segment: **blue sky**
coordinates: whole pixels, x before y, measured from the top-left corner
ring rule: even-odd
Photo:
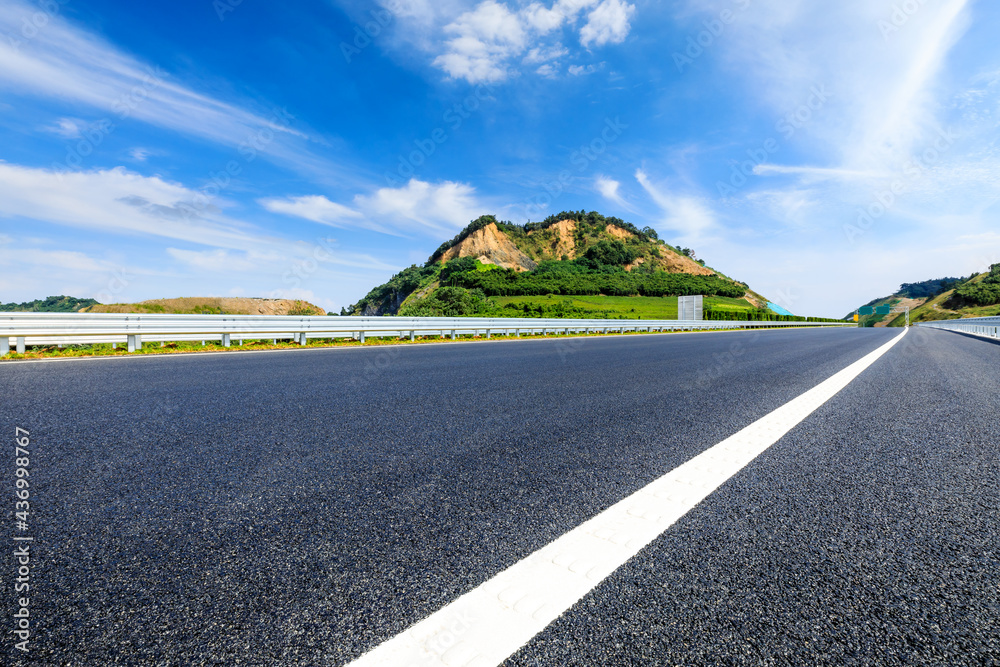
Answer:
[[[422,263],[439,244],[481,213],[523,223],[567,209],[596,210],[657,229],[663,239],[697,250],[698,256],[798,314],[838,316],[906,281],[971,273],[999,260],[1000,5],[982,0],[846,0],[837,4],[791,0],[690,0],[670,3],[617,0],[308,2],[289,7],[255,0],[208,0],[126,4],[99,0],[0,0],[0,300],[19,301],[63,293],[113,302],[195,295],[305,298],[336,311],[410,263]]]

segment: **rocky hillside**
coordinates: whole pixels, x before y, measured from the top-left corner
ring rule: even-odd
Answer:
[[[622,220],[582,211],[561,213],[542,222],[517,225],[488,216],[479,217],[454,238],[440,246],[422,267],[411,266],[376,288],[345,312],[354,315],[430,315],[434,314],[497,315],[495,298],[565,295],[595,295],[613,297],[656,297],[695,294],[742,300],[748,310],[764,310],[768,301],[750,290],[746,284],[732,280],[697,260],[692,250],[675,247],[659,239],[656,231],[648,227],[640,229]]]
[[[280,315],[327,315],[323,309],[308,302],[299,300],[229,297],[185,297],[181,298],[150,300],[132,304],[95,304],[86,309],[82,312],[105,313],[154,313],[187,314]]]
[[[895,307],[909,306],[911,322],[929,321],[1000,315],[1000,264],[993,264],[986,273],[977,273],[965,278],[943,278],[915,283],[904,283],[895,294],[870,301],[866,306],[891,305]],[[901,327],[905,325],[905,315],[888,315],[862,316],[861,321],[862,326],[885,327]]]

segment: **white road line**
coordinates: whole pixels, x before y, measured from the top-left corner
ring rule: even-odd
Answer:
[[[848,385],[903,338],[908,330],[899,336],[768,415],[678,467],[559,538],[351,663],[351,667],[494,667],[504,661],[715,490]]]

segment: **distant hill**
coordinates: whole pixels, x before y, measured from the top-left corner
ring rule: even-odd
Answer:
[[[747,286],[705,265],[692,250],[673,246],[659,239],[656,231],[648,227],[641,229],[620,219],[591,212],[562,212],[543,221],[521,225],[499,221],[492,215],[482,216],[437,249],[423,266],[412,265],[370,291],[364,298],[341,313],[355,315],[538,317],[676,317],[676,295],[706,295],[706,317],[721,319],[786,319],[767,308],[768,300]]]
[[[76,312],[98,304],[95,299],[83,299],[67,296],[51,296],[43,300],[20,303],[6,303],[0,304],[0,311],[9,312]]]
[[[126,304],[95,304],[86,309],[85,312],[100,313],[137,313],[202,314],[283,315],[299,315],[304,316],[327,315],[323,309],[306,301],[298,300],[228,297],[186,297],[182,298],[148,300],[138,303]]]
[[[898,306],[911,306],[910,322],[930,321],[1000,315],[1000,264],[990,265],[988,272],[974,274],[966,278],[943,278],[915,283],[904,283],[895,294],[870,301],[865,306],[889,305]],[[905,325],[905,314],[895,315],[876,315],[861,317],[862,326],[882,326],[901,327]]]

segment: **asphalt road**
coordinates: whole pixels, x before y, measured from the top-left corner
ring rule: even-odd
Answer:
[[[18,656],[6,631],[4,652],[16,663],[56,665],[344,665],[667,472],[779,407],[898,335],[899,330],[841,329],[621,337],[110,359],[0,364],[3,429],[31,432],[32,654]],[[1000,664],[1000,375],[1000,345],[942,331],[914,330],[870,369],[661,536],[508,660],[508,665],[917,664]],[[7,628],[16,608],[7,585],[1,606]],[[14,536],[13,495],[7,492],[7,536]],[[14,464],[10,455],[4,476],[11,490]]]

